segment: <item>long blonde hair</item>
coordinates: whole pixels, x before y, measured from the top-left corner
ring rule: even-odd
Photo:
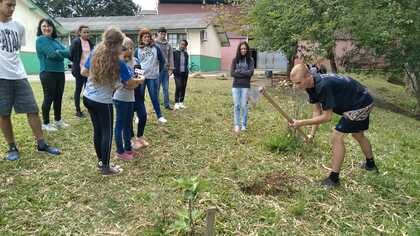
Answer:
[[[118,28],[110,27],[104,32],[102,36],[102,40],[97,46],[94,51],[91,62],[90,73],[93,83],[101,85],[107,85],[114,86],[119,79],[120,68],[119,67],[119,58],[121,46],[123,42],[124,38],[123,34]]]
[[[130,38],[126,36],[125,35],[122,45],[123,47],[130,51],[130,61],[128,63],[130,66],[134,66],[134,50],[135,46],[133,40]],[[131,48],[131,52],[130,50]]]

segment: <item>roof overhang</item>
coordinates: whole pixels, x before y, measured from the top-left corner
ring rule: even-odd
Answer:
[[[72,32],[76,31],[81,24],[89,26],[91,31],[103,31],[110,26],[114,26],[119,28],[123,31],[137,31],[142,28],[146,27],[150,29],[157,29],[162,26],[166,27],[168,30],[181,29],[204,29],[208,27],[208,14],[198,13],[193,14],[184,14],[162,15],[148,15],[126,16],[93,17],[56,18],[63,26],[67,30]]]
[[[23,0],[23,1],[28,8],[32,11],[34,11],[38,14],[45,18],[51,19],[53,22],[57,30],[59,35],[64,35],[68,33],[68,32],[55,18],[51,16],[41,8],[35,3],[31,0]]]
[[[228,37],[222,26],[217,25],[213,25],[217,33],[217,35],[221,43],[222,47],[228,47],[230,46],[230,42]]]

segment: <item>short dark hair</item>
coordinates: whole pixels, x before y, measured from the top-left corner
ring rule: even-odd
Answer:
[[[86,25],[80,25],[78,29],[78,33],[80,33],[83,29],[88,28],[90,28]]]
[[[167,31],[165,27],[160,27],[157,32],[160,33],[158,32],[162,32],[167,33]]]
[[[184,39],[179,42],[185,42],[186,45],[188,45],[188,41],[185,39]]]
[[[56,28],[52,20],[47,18],[44,18],[40,20],[38,26],[37,32],[37,36],[41,36],[43,35],[42,33],[41,26],[43,22],[45,22],[53,28],[52,34],[51,37],[55,39],[56,38],[58,37]]]

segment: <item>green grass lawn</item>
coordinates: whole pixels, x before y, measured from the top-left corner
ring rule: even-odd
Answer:
[[[390,83],[387,81],[385,76],[377,73],[361,73],[359,74],[350,74],[353,78],[357,79],[365,85],[369,87],[370,91],[375,97],[380,99],[385,102],[393,105],[396,107],[412,113],[414,113],[416,105],[416,100],[408,91],[405,86],[398,85]]]
[[[63,154],[58,157],[48,156],[35,151],[35,143],[24,115],[14,116],[13,120],[17,143],[23,158],[16,162],[2,160],[0,166],[0,235],[159,235],[166,231],[174,221],[176,212],[186,206],[181,192],[174,187],[175,178],[198,176],[209,183],[208,191],[199,194],[198,208],[203,211],[215,205],[220,211],[216,214],[216,231],[218,235],[420,235],[420,172],[419,144],[420,136],[420,122],[379,108],[374,109],[371,119],[371,128],[367,134],[372,143],[380,174],[376,175],[358,169],[354,166],[365,159],[358,146],[351,138],[347,137],[347,152],[342,171],[342,186],[332,190],[320,188],[318,182],[327,175],[330,159],[329,133],[334,123],[322,125],[314,144],[307,146],[294,143],[293,147],[279,152],[271,146],[278,144],[288,135],[286,124],[266,101],[261,100],[256,107],[250,109],[249,130],[237,137],[232,132],[232,110],[231,81],[190,79],[186,103],[187,109],[180,112],[163,112],[169,121],[167,125],[158,125],[155,115],[150,112],[146,135],[152,145],[144,150],[144,158],[125,162],[114,158],[111,161],[124,167],[124,173],[116,177],[102,178],[96,169],[96,159],[92,142],[92,127],[89,119],[75,119],[72,97],[73,82],[67,82],[64,103],[64,119],[71,124],[71,128],[46,135],[48,142],[63,148]],[[271,92],[282,107],[300,116],[308,116],[311,111],[299,112],[308,105],[295,105],[291,98],[279,91]],[[39,104],[42,100],[42,91],[39,82],[32,82]],[[198,235],[203,235],[205,230],[205,219],[197,222]],[[1,153],[5,153],[7,149],[3,139],[0,143]],[[175,85],[171,81],[171,95]]]

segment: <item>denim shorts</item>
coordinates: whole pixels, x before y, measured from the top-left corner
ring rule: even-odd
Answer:
[[[27,79],[11,80],[4,79],[0,79],[0,116],[7,116],[11,115],[12,108],[14,108],[16,113],[38,113],[39,111],[32,89]]]

